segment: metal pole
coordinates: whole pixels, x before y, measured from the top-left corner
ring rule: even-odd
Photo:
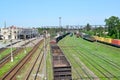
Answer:
[[[6,20],[4,23],[4,28],[6,28]]]
[[[46,30],[44,33],[44,80],[48,79],[46,77]]]
[[[25,43],[24,48],[24,52],[26,55],[26,34],[24,34],[24,39]]]
[[[13,62],[13,57],[12,46],[12,34],[10,29],[11,41],[11,62]],[[12,28],[11,27],[11,29],[12,29]]]
[[[61,17],[59,17],[59,28],[61,29],[61,33],[62,31],[61,21]]]
[[[59,26],[61,29],[61,17],[59,17]]]
[[[26,37],[27,31],[26,33],[27,29],[24,29],[23,32],[23,38],[24,44],[23,49],[24,47],[24,52],[26,55]]]

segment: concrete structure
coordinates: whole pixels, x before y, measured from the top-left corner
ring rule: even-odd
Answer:
[[[7,39],[5,40],[10,39],[21,39],[30,38],[34,37],[38,35],[38,30],[34,28],[20,28],[15,26],[11,26],[7,28],[1,28],[0,31],[0,39]]]

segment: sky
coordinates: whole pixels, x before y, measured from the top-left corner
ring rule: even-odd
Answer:
[[[61,24],[62,26],[69,25],[85,25],[88,23],[92,25],[104,25],[105,23],[104,21],[105,19],[110,17],[111,16],[115,16],[120,17],[120,0],[0,0],[0,27],[4,27],[4,24],[6,21],[6,25],[7,27],[13,25],[21,27],[32,27],[49,26],[58,26],[59,24],[59,17],[61,17]]]

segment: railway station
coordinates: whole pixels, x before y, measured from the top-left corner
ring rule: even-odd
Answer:
[[[120,80],[120,9],[119,11],[120,5],[120,0],[0,0],[0,80]]]
[[[62,29],[62,33],[60,28],[53,28],[54,32],[50,33],[52,32],[46,29],[46,28],[40,33],[36,32],[40,29],[36,30],[35,29],[35,33],[31,36],[31,29],[23,29],[21,33],[17,39],[13,39],[9,40],[5,39],[0,41],[0,69],[1,75],[0,80],[29,80],[81,80],[85,80],[83,79],[90,80],[110,80],[108,79],[115,80],[119,80],[120,68],[119,59],[120,43],[120,39],[118,39],[108,38],[103,36],[99,36],[100,33],[93,35],[86,33],[85,27],[80,29],[73,26],[74,27],[64,28]],[[96,28],[91,25],[93,27],[92,30]],[[105,34],[103,33],[103,35],[107,35]],[[12,36],[12,34],[9,35]],[[24,35],[25,33],[26,37]]]
[[[32,38],[38,36],[38,30],[34,28],[22,28],[18,27],[11,25],[13,26],[2,28],[0,28],[0,40],[4,40],[13,39],[22,39],[27,38],[25,39]],[[12,35],[12,36],[11,37],[11,35]]]
[[[58,36],[58,35],[50,39],[50,36],[48,32],[44,31],[43,32],[43,36],[39,37],[35,37],[27,40],[19,41],[14,42],[11,44],[6,48],[5,47],[0,49],[0,54],[5,54],[4,52],[9,51],[7,52],[10,52],[0,59],[0,68],[8,67],[4,64],[10,64],[15,62],[19,56],[23,56],[23,58],[19,59],[18,60],[18,65],[14,65],[15,67],[9,69],[9,72],[6,72],[0,79],[2,80],[6,80],[10,79],[12,80],[21,79],[28,80],[35,79],[33,80],[50,79],[48,78],[55,80],[66,80],[81,79],[79,80],[88,79],[98,80],[107,79],[117,79],[119,80],[119,63],[117,63],[116,59],[120,57],[116,57],[116,55],[118,56],[120,48],[119,47],[119,43],[114,44],[114,38],[113,40],[108,38],[103,38],[96,36],[91,36],[85,33],[82,33],[78,31],[76,33],[76,29],[69,32],[67,30],[66,33]],[[12,55],[13,61],[11,61],[11,53]],[[111,72],[107,69],[112,68]],[[110,56],[114,54],[115,56]],[[11,47],[12,49],[12,54],[11,51]],[[107,54],[105,53],[108,52]]]

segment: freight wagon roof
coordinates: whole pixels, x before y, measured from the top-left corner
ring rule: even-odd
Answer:
[[[59,56],[53,56],[53,67],[61,67],[70,66],[70,65],[65,56],[63,55]]]
[[[54,63],[53,67],[63,67],[70,66],[69,63],[65,62],[67,63],[63,63],[62,61],[57,62],[59,61],[53,61],[53,65]]]
[[[51,44],[51,49],[52,55],[53,59],[52,57],[53,61],[52,59],[53,67],[65,67],[70,66],[70,64],[62,51],[57,44]],[[53,43],[53,42],[52,41],[52,43]]]

